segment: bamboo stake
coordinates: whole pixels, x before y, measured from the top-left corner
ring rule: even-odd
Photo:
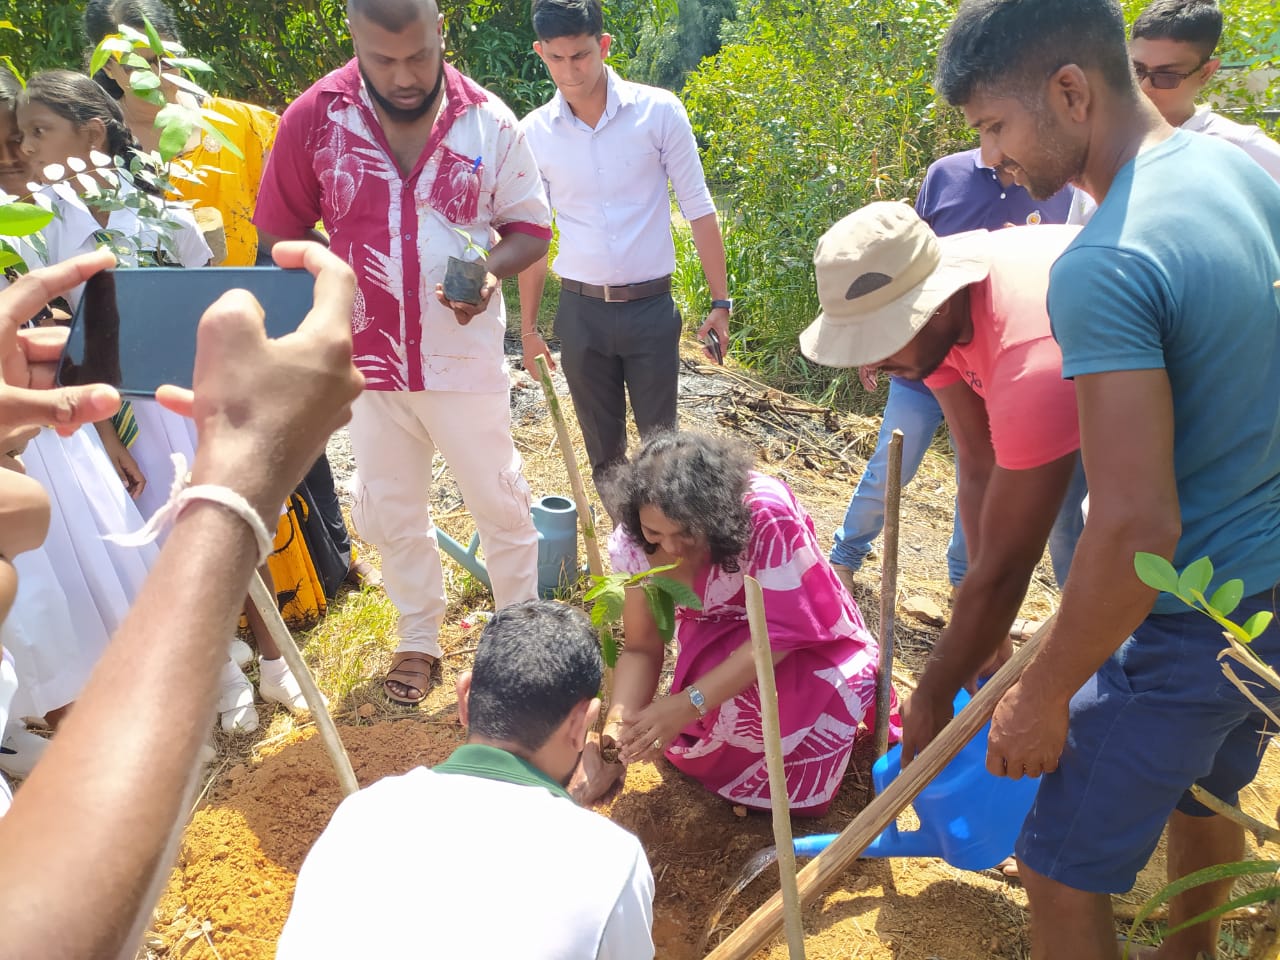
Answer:
[[[805,960],[804,935],[796,876],[796,865],[789,814],[789,795],[786,782],[774,668],[761,586],[754,577],[747,575],[744,579],[747,615],[760,695],[763,739],[770,785],[772,818],[784,909],[786,935],[790,960]]]
[[[894,638],[897,584],[902,456],[904,436],[903,431],[895,429],[891,433],[885,494],[884,529],[880,600],[879,668],[876,697],[876,710],[874,736],[875,754],[878,758],[887,752],[892,696],[892,671],[895,653]]]
[[[1001,697],[1016,683],[1023,670],[1036,654],[1041,640],[1056,620],[1055,613],[979,691],[972,700],[915,759],[893,783],[850,822],[829,847],[812,860],[799,874],[797,878],[802,907],[816,899],[870,844],[956,755],[990,718]],[[784,906],[781,894],[775,894],[704,959],[709,960],[745,960],[767,945],[782,923]]]
[[[593,517],[562,408],[551,379],[549,367],[545,356],[539,355],[535,360],[542,389],[547,402],[570,483],[578,517],[590,574],[594,577],[604,576],[604,569]],[[613,667],[607,663],[604,670],[602,697],[603,704],[596,729],[602,729],[607,710],[611,700],[613,681]],[[609,624],[601,626],[601,633],[613,630]]]
[[[577,463],[573,445],[563,413],[559,399],[556,395],[545,356],[539,355],[536,359],[540,382],[549,407],[557,438],[568,475],[577,511],[590,573],[594,576],[603,576],[603,565],[593,517]]]
[[[318,729],[326,752],[333,765],[344,796],[354,794],[359,788],[349,757],[343,745],[322,694],[281,616],[275,600],[263,581],[261,575],[255,570],[250,581],[250,599],[265,623],[282,656],[298,682],[305,700]]]

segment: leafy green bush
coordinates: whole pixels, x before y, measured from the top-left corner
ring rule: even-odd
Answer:
[[[208,85],[211,92],[280,109],[321,76],[348,61],[352,52],[345,21],[346,0],[241,0],[235,3],[212,3],[193,0],[170,0],[185,46],[214,68]],[[520,116],[547,100],[554,89],[534,52],[528,0],[471,0],[465,3],[443,2],[450,58],[475,79],[502,97]],[[0,21],[10,21],[21,33],[0,31],[0,57],[7,55],[23,74],[55,67],[84,69],[87,45],[82,28],[83,3],[32,3],[21,0],[0,0]],[[625,65],[643,25],[675,13],[670,0],[617,0],[606,4],[606,27],[618,37],[613,62]]]
[[[865,407],[876,402],[857,386],[855,372],[814,367],[800,355],[796,336],[818,313],[811,260],[817,238],[836,220],[873,199],[913,199],[929,161],[975,143],[957,111],[936,103],[932,86],[938,44],[954,14],[956,0],[754,0],[724,29],[725,46],[686,81],[685,100],[704,151],[704,164],[721,203],[732,293],[736,301],[733,334],[735,354],[773,384],[822,400]],[[1280,37],[1273,0],[1221,0],[1226,24],[1220,49],[1225,63],[1250,67],[1280,61]],[[1263,106],[1280,104],[1278,81],[1252,95],[1237,90],[1243,69],[1215,83],[1214,92],[1247,119],[1261,121]],[[695,306],[706,302],[705,290],[690,242],[680,243],[675,292],[688,317],[702,319]],[[1128,16],[1133,17],[1148,0],[1124,0]]]
[[[947,0],[816,0],[812,5],[764,0],[753,11],[744,41],[728,45],[687,81],[685,98],[696,132],[704,146],[704,166],[732,211],[725,218],[731,294],[735,297],[734,347],[738,356],[776,385],[812,396],[847,401],[855,395],[856,373],[811,366],[798,352],[797,335],[818,313],[811,258],[817,239],[834,221],[873,199],[913,199],[926,165],[936,156],[967,145],[962,121],[956,112],[936,105],[931,85],[937,46],[954,10]],[[680,290],[687,303],[697,302],[692,292]]]

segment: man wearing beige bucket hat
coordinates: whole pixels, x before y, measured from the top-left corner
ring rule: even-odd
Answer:
[[[1005,642],[1054,525],[1072,548],[1081,531],[1080,504],[1085,492],[1073,385],[1062,379],[1060,352],[1052,336],[1045,304],[1050,267],[1078,230],[1049,224],[939,236],[905,203],[877,201],[840,220],[819,241],[814,259],[822,314],[800,337],[802,352],[813,361],[838,368],[871,365],[909,380],[923,381],[935,392],[956,447],[960,509],[968,543],[970,567],[956,594],[952,619],[938,642],[918,688],[904,708],[904,759],[907,763],[950,718],[952,699],[974,674],[955,667],[981,650],[985,657]]]

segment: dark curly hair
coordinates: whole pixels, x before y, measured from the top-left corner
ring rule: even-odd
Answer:
[[[692,535],[705,540],[709,545],[711,562],[728,572],[739,571],[739,558],[748,545],[752,527],[751,511],[744,501],[754,460],[746,446],[728,439],[701,433],[675,431],[658,435],[645,443],[631,461],[616,466],[604,484],[626,534],[650,555],[657,549],[643,537],[639,513],[643,506],[653,506]]]

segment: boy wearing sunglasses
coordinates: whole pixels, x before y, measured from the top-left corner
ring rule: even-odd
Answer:
[[[1222,31],[1222,14],[1214,0],[1156,0],[1143,10],[1132,25],[1129,51],[1141,89],[1170,125],[1228,140],[1243,149],[1275,179],[1280,182],[1280,145],[1256,126],[1240,124],[1217,113],[1207,104],[1196,104],[1200,91],[1221,65],[1221,60],[1213,55]]]

